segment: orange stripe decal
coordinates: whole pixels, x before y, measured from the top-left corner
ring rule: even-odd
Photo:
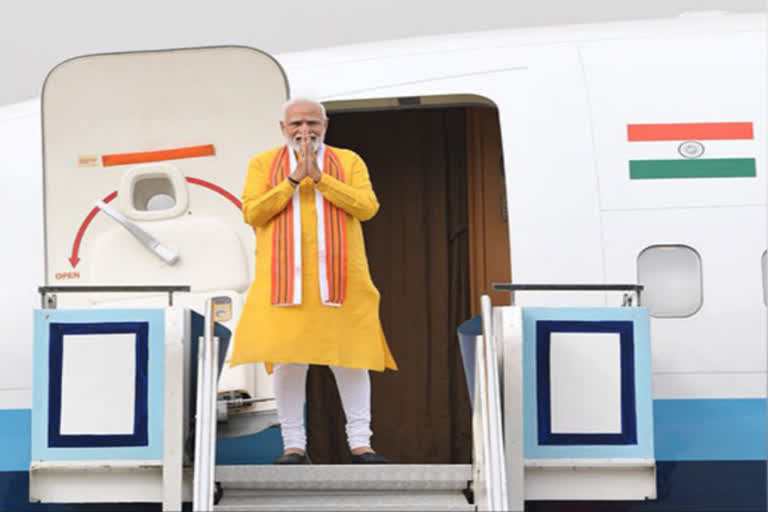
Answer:
[[[102,155],[102,165],[106,167],[120,165],[144,163],[171,160],[211,156],[215,156],[215,149],[213,144],[202,145],[155,151]]]
[[[627,124],[627,131],[628,141],[661,141],[684,140],[743,140],[754,139],[753,122],[719,122],[717,123],[679,123],[657,124]]]

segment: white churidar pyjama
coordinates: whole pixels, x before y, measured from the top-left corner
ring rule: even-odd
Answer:
[[[306,433],[304,423],[304,406],[306,399],[306,377],[308,368],[307,364],[280,363],[274,365],[274,391],[284,448],[306,449]],[[371,418],[370,407],[370,382],[368,370],[330,366],[335,378],[346,419],[346,429],[347,439],[350,450],[370,445],[371,432],[370,427]]]

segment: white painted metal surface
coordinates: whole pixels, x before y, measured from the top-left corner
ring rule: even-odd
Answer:
[[[765,144],[761,143],[766,103],[765,87],[766,75],[755,70],[765,69],[766,51],[764,34],[755,31],[730,34],[727,38],[719,34],[660,35],[653,40],[628,38],[611,44],[595,42],[584,45],[582,53],[595,133],[595,155],[599,181],[601,207],[605,210],[708,207],[764,204],[766,199],[765,174],[758,171],[756,178],[728,180],[727,188],[720,179],[649,180],[628,180],[628,159],[648,157],[653,151],[657,158],[675,158],[680,140],[645,149],[646,142],[627,142],[627,125],[631,123],[681,123],[726,121],[755,123],[756,138],[752,140],[702,140],[707,152],[734,157],[756,157],[759,163],[764,161]],[[672,75],[681,79],[669,80]]]
[[[589,466],[589,463],[573,463],[568,465],[552,466],[539,464],[535,465],[526,465],[525,494],[527,500],[633,500],[656,499],[656,482],[655,465],[652,461],[645,464],[639,462],[635,465],[618,464]]]
[[[481,299],[483,330],[483,336],[478,338],[475,357],[475,397],[473,413],[473,482],[478,510],[508,510],[506,466],[504,458],[504,442],[502,420],[500,377],[500,354],[496,347],[497,338],[494,329],[490,296],[484,295]]]
[[[634,207],[645,210],[665,205],[695,204],[706,210],[717,204],[756,205],[761,213],[759,222],[764,223],[765,186],[738,194],[746,185],[728,188],[726,195],[717,184],[691,181],[640,184],[643,193],[635,196],[624,183],[619,190],[612,184],[626,175],[626,160],[630,155],[625,132],[625,122],[653,115],[653,122],[684,118],[696,112],[716,120],[734,117],[755,121],[757,157],[760,162],[765,78],[759,72],[764,45],[751,41],[764,32],[765,18],[759,15],[658,20],[617,25],[567,27],[405,40],[280,55],[296,94],[314,94],[324,99],[396,98],[402,96],[473,93],[487,97],[499,107],[506,165],[513,275],[516,281],[600,282],[615,281],[615,267],[624,263],[609,260],[633,233],[606,229],[599,211]],[[9,339],[0,376],[0,407],[19,407],[29,403],[31,366],[28,346],[29,327],[9,320],[22,317],[38,300],[32,289],[40,283],[33,256],[41,254],[39,223],[40,210],[40,136],[36,102],[4,108],[1,162],[13,174],[4,191],[3,213],[6,218],[29,219],[4,225],[4,239],[13,240],[17,250],[4,253],[10,294],[2,311],[8,312]],[[716,258],[741,255],[751,263],[734,267],[703,267],[712,292],[705,291],[705,303],[713,296],[731,297],[731,309],[748,312],[750,326],[738,334],[745,347],[728,353],[749,353],[751,361],[761,360],[764,329],[751,319],[757,314],[762,318],[743,282],[759,282],[749,240],[764,244],[765,229],[753,237],[749,223],[740,225],[750,231],[723,245]],[[715,370],[687,368],[679,373],[656,372],[660,397],[706,397],[764,397],[764,365],[756,369],[726,367]],[[600,294],[548,295],[520,293],[520,304],[603,304]],[[666,219],[639,216],[631,224],[647,234],[644,244],[680,241],[664,235]],[[685,338],[715,344],[722,338],[708,324]],[[685,364],[675,355],[663,364]],[[709,75],[724,66],[734,73]],[[737,267],[738,282],[728,281]],[[242,175],[231,183],[237,192]],[[675,331],[688,331],[684,320]],[[662,338],[682,340],[679,333]],[[61,283],[72,277],[62,272]],[[717,357],[708,359],[717,367]]]
[[[136,334],[88,334],[63,336],[61,404],[61,422],[60,431],[62,435],[134,434],[136,363]]]
[[[92,462],[80,462],[50,463],[34,463],[30,469],[30,500],[48,503],[103,503],[105,499],[121,502],[136,502],[161,501],[163,496],[162,481],[162,466],[160,461],[134,461]]]
[[[213,509],[214,501],[214,471],[216,455],[216,437],[217,415],[216,409],[218,372],[219,346],[219,339],[213,335],[215,317],[214,308],[217,298],[213,297],[206,300],[205,305],[205,312],[204,335],[198,341],[198,359],[195,434],[194,487],[193,510],[198,511],[208,511]]]
[[[495,333],[497,340],[497,346],[502,355],[501,373],[502,381],[505,471],[509,510],[522,512],[524,508],[525,494],[525,476],[523,430],[523,371],[522,367],[523,353],[523,340],[522,311],[520,307],[512,306],[497,307],[493,308]]]
[[[164,415],[163,430],[162,506],[164,511],[172,511],[181,510],[183,489],[183,473],[184,451],[183,446],[186,422],[185,405],[185,385],[184,376],[185,370],[184,341],[189,339],[189,311],[177,307],[166,309],[165,321],[167,341],[165,355]]]
[[[107,501],[129,503],[164,502],[163,466],[159,461],[113,461],[108,463],[83,461],[76,463],[36,463],[29,469],[34,478],[30,478],[30,501],[52,503],[103,503]],[[186,468],[183,472],[182,498],[187,501],[192,498],[192,473]]]
[[[32,405],[32,378],[33,374],[32,353],[33,326],[30,311],[40,303],[35,288],[44,281],[44,255],[42,229],[42,165],[39,99],[0,108],[0,165],[4,178],[4,185],[0,191],[0,214],[6,221],[2,223],[1,233],[9,249],[0,253],[4,293],[0,293],[0,320],[3,326],[3,340],[0,355],[0,409],[30,409]]]
[[[703,300],[701,309],[691,318],[650,318],[653,341],[654,398],[757,398],[765,396],[766,345],[766,328],[760,276],[761,254],[765,247],[765,208],[757,206],[730,207],[613,211],[604,213],[604,228],[606,239],[612,242],[606,246],[607,277],[611,281],[635,281],[637,277],[637,257],[647,246],[657,243],[680,243],[694,248],[701,257],[703,284]],[[728,340],[726,349],[723,340]]]
[[[551,433],[621,433],[621,367],[619,335],[615,333],[552,333],[550,340],[550,379]]]
[[[125,279],[125,271],[116,273],[115,268],[131,269],[143,282],[188,285],[197,293],[227,290],[244,293],[250,285],[250,269],[247,252],[241,239],[226,224],[215,218],[196,218],[185,216],[180,218],[142,222],[137,222],[154,241],[162,244],[163,249],[148,250],[123,228],[113,222],[84,249],[84,256],[91,261],[90,277],[100,284],[122,284]],[[169,263],[158,257],[155,250],[167,258]],[[170,264],[174,254],[178,259],[176,263]],[[200,238],[208,241],[201,247]]]

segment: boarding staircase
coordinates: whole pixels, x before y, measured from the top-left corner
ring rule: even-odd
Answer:
[[[224,352],[229,332],[216,322],[227,322],[232,313],[232,297],[223,293],[205,297],[204,318],[187,308],[173,306],[173,291],[182,291],[173,286],[150,289],[168,292],[168,308],[66,308],[58,310],[51,286],[41,290],[43,308],[36,312],[35,369],[30,500],[46,503],[163,503],[163,510],[180,510],[183,501],[192,501],[194,511],[227,510],[523,510],[524,500],[639,500],[656,498],[655,463],[653,457],[648,316],[644,308],[548,308],[506,306],[492,308],[488,296],[482,299],[482,336],[476,326],[466,333],[474,343],[474,361],[470,362],[469,343],[461,342],[466,374],[474,376],[472,419],[473,444],[471,465],[216,465],[217,422],[227,416],[217,399],[218,372],[221,364],[218,333]],[[155,334],[135,341],[134,372],[126,377],[131,385],[144,374],[150,384],[140,396],[149,416],[143,432],[155,433],[126,451],[115,452],[116,437],[98,438],[105,446],[89,446],[85,440],[63,431],[58,417],[73,410],[48,402],[82,380],[57,376],[64,364],[53,360],[64,347],[64,336],[63,325],[92,329],[142,329]],[[606,399],[599,415],[569,417],[592,428],[586,435],[563,423],[569,412],[561,406],[596,400],[583,383],[595,372],[602,378],[601,385],[621,392],[621,403]],[[514,285],[514,289],[621,291],[632,289],[640,303],[639,285]],[[106,428],[93,417],[75,427],[90,434]],[[103,353],[103,363],[117,369],[124,366],[122,357]],[[70,351],[83,368],[90,367],[90,353]],[[621,418],[620,431],[602,418]],[[90,449],[74,453],[63,441]],[[193,378],[197,395],[194,406],[189,401]],[[243,428],[228,423],[223,436]],[[606,440],[614,444],[593,448],[592,443]],[[188,371],[196,353],[197,371]],[[139,347],[151,356],[140,361]],[[194,443],[194,462],[190,463],[191,439]],[[114,342],[99,334],[98,343]],[[188,428],[190,415],[195,419],[194,430]],[[92,291],[70,286],[65,291]],[[629,306],[631,297],[626,295],[623,306]],[[142,411],[133,405],[134,418]]]
[[[216,430],[216,378],[219,343],[213,335],[216,306],[216,297],[206,303],[206,328],[199,355],[193,502],[193,511],[310,510],[508,510],[501,418],[500,384],[497,352],[492,336],[485,336],[476,348],[475,387],[475,402],[473,410],[473,463],[440,465],[308,465],[286,466],[260,465],[214,465]],[[490,332],[491,320],[490,298],[483,297],[484,332]]]

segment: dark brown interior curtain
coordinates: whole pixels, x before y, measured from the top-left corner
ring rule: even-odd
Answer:
[[[472,315],[479,315],[481,311],[480,298],[483,294],[489,294],[494,305],[510,305],[511,295],[507,292],[495,292],[492,288],[492,283],[507,283],[511,281],[510,249],[507,212],[504,168],[502,155],[501,136],[498,119],[498,113],[495,109],[484,107],[467,108],[466,116],[467,124],[467,157],[469,206],[468,210],[469,236],[470,287],[472,291],[470,304]]]
[[[468,463],[471,458],[471,413],[456,335],[457,326],[469,317],[470,305],[467,220],[466,112],[462,108],[337,114],[332,117],[327,140],[330,145],[352,149],[365,159],[381,208],[376,217],[363,225],[371,275],[381,294],[381,317],[388,343],[400,368],[399,372],[371,372],[373,448],[396,463]],[[344,430],[344,417],[332,373],[325,367],[311,367],[307,384],[307,415],[308,451],[314,463],[346,463],[348,451]]]

